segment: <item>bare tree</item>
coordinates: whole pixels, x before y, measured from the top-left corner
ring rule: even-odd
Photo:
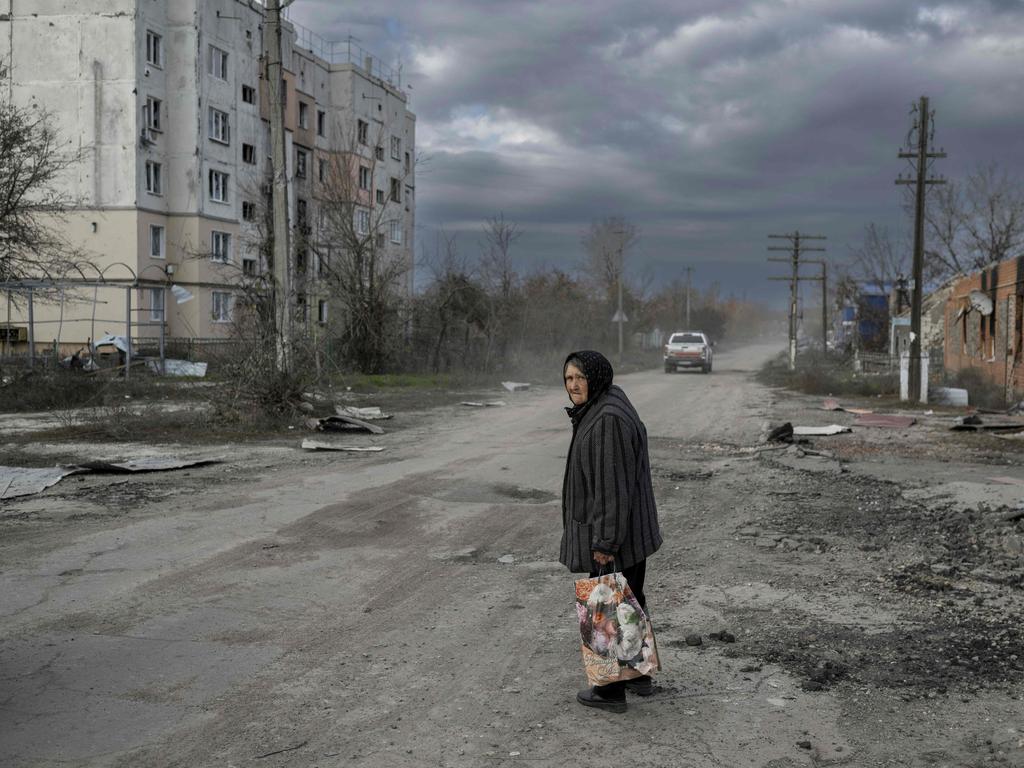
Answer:
[[[81,157],[81,153],[60,140],[47,113],[40,109],[20,107],[8,100],[9,88],[4,85],[0,87],[0,281],[12,281],[31,277],[45,279],[59,278],[75,271],[85,259],[55,231],[54,226],[66,213],[73,202],[61,185],[64,175]],[[10,78],[9,68],[0,61],[0,83]]]
[[[493,354],[502,359],[507,355],[512,331],[520,306],[519,278],[513,266],[511,251],[513,245],[523,233],[515,223],[506,221],[502,213],[487,220],[483,228],[483,238],[480,271],[483,285],[489,296],[489,313],[487,325],[488,346],[485,367],[489,367]]]
[[[963,183],[950,182],[931,193],[926,213],[929,238],[927,255],[937,277],[943,278],[980,269],[992,263],[1018,255],[1024,242],[1024,188],[1019,181],[992,164],[978,169]]]
[[[624,272],[624,258],[626,253],[635,246],[639,238],[639,231],[636,225],[621,216],[607,216],[592,223],[582,239],[585,256],[583,268],[596,293],[611,302],[615,294],[620,274]]]
[[[377,173],[386,135],[382,125],[371,147],[369,135],[343,135],[337,144],[345,149],[331,154],[327,162],[325,181],[320,185],[319,200],[323,223],[309,244],[318,256],[318,278],[341,307],[342,313],[341,337],[349,357],[360,371],[380,372],[402,338],[403,284],[411,265],[404,259],[401,250],[391,246],[392,228],[396,226],[401,239],[403,185],[412,168],[404,166],[399,177],[390,177],[383,187]]]
[[[865,227],[862,243],[851,252],[853,270],[862,282],[882,292],[886,292],[897,279],[906,275],[910,267],[909,252],[894,243],[887,229],[872,222]]]

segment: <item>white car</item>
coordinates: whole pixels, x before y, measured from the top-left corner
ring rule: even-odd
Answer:
[[[664,368],[666,373],[671,373],[683,368],[700,368],[703,373],[711,373],[713,361],[712,343],[704,332],[697,331],[674,332],[670,337],[664,349]]]

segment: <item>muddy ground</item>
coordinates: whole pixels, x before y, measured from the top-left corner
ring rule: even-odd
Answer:
[[[27,438],[31,424],[5,431],[4,463],[167,454],[224,456],[223,465],[130,477],[82,476],[0,507],[0,628],[0,738],[8,763],[18,766],[491,766],[495,764],[689,766],[1024,766],[1024,475],[1020,461],[1024,442],[947,430],[958,411],[939,409],[903,430],[866,429],[786,447],[762,442],[770,424],[852,424],[851,414],[820,411],[821,399],[766,389],[751,374],[774,349],[761,346],[721,354],[712,375],[636,373],[620,380],[649,427],[655,484],[666,544],[650,561],[648,595],[665,666],[652,699],[632,699],[624,716],[583,709],[572,700],[581,676],[571,605],[571,576],[556,562],[560,485],[568,432],[557,387],[536,385],[526,393],[476,392],[457,399],[504,399],[505,408],[472,409],[451,401],[372,401],[396,412],[384,435],[336,438],[387,449],[377,456],[302,453],[299,433],[240,444],[102,444]],[[846,404],[894,412],[897,402],[847,400]]]

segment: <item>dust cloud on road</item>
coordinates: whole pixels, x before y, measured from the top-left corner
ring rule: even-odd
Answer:
[[[1020,584],[994,582],[967,597],[929,589],[916,570],[891,571],[893,560],[915,560],[888,537],[886,526],[928,507],[907,500],[881,461],[788,466],[757,446],[779,410],[804,406],[756,383],[751,374],[779,348],[766,345],[719,352],[713,374],[642,372],[617,378],[647,425],[665,545],[648,563],[648,597],[664,664],[655,697],[631,700],[625,716],[586,710],[573,701],[583,682],[570,574],[557,562],[562,472],[571,431],[556,370],[550,384],[508,397],[504,408],[438,407],[388,431],[386,452],[374,456],[302,455],[235,445],[222,467],[197,470],[135,497],[117,514],[75,516],[73,489],[53,490],[4,511],[0,723],[5,766],[349,766],[620,765],[625,757],[638,766],[1022,765],[1019,633],[1006,619],[1019,611]]]

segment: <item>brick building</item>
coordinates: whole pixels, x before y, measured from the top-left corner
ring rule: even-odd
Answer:
[[[1022,354],[1022,320],[1024,316],[1024,256],[997,263],[955,282],[946,303],[945,366],[947,371],[974,369],[981,372],[988,381],[1004,389],[1008,400],[1017,399],[1024,391],[1024,360]]]

